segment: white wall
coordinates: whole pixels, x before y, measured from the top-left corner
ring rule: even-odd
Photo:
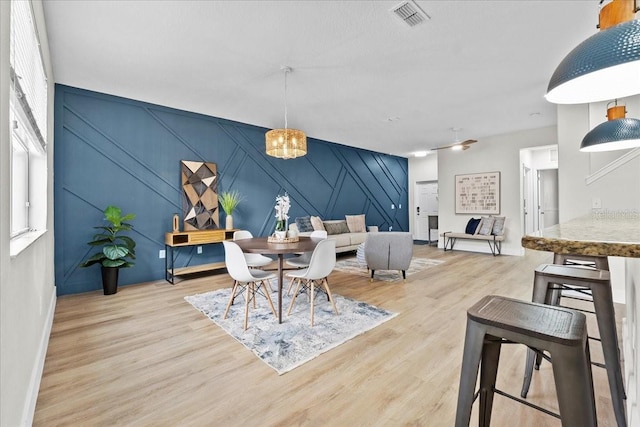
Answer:
[[[560,222],[597,212],[613,215],[625,215],[631,212],[640,213],[640,156],[633,158],[591,184],[587,184],[587,178],[611,162],[631,152],[627,150],[598,153],[584,153],[579,151],[579,145],[588,131],[606,119],[606,102],[597,104],[565,105],[558,105],[559,177],[560,209]],[[615,302],[625,303],[624,281],[625,273],[624,259],[610,256],[609,260],[612,277],[612,289]],[[640,118],[640,95],[625,99],[628,112],[627,117]],[[600,200],[601,209],[592,208],[594,200]]]
[[[560,222],[591,213],[593,199],[600,199],[603,211],[617,213],[640,208],[640,156],[622,165],[609,174],[589,185],[585,182],[588,177],[611,161],[625,154],[627,150],[599,153],[584,153],[579,151],[579,146],[585,134],[593,127],[606,118],[601,117],[599,122],[592,122],[591,112],[598,105],[558,105],[559,170]],[[640,96],[627,99],[628,117],[640,118],[640,109],[637,105],[640,101]]]
[[[529,147],[557,144],[556,126],[547,127],[479,139],[478,142],[465,151],[440,150],[438,154],[439,209],[439,230],[441,234],[446,231],[463,232],[470,217],[477,217],[481,215],[455,214],[455,175],[462,174],[498,171],[501,172],[501,207],[500,216],[507,216],[505,241],[503,243],[502,254],[521,255],[523,251],[520,242],[522,235],[522,226],[520,218],[521,177],[520,150]],[[486,241],[465,241],[461,240],[456,243],[456,249],[490,252]],[[439,243],[439,247],[443,247],[442,238]]]
[[[536,170],[553,169],[558,168],[558,149],[557,144],[553,146],[533,149],[531,151],[531,162],[532,168]]]
[[[47,232],[14,258],[9,255],[10,232],[9,215],[9,187],[3,184],[10,182],[10,159],[9,115],[9,94],[10,2],[0,0],[0,123],[0,180],[0,235],[0,379],[0,426],[30,426],[37,396],[55,303],[53,244],[53,113],[54,79],[52,73],[41,1],[34,2],[34,10],[39,31],[50,88],[51,107],[49,111],[48,144]]]
[[[416,182],[435,181],[438,179],[438,158],[436,154],[430,154],[425,157],[412,157],[408,159],[408,179],[409,227],[409,231],[415,234],[416,230],[414,222],[415,222],[415,192]]]

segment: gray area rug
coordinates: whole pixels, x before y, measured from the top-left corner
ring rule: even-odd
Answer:
[[[338,260],[334,269],[344,272],[361,276],[370,277],[370,273],[365,264],[354,258]],[[445,261],[439,260],[413,257],[410,266],[406,273],[408,278],[413,274],[423,270],[443,264]],[[389,281],[402,281],[402,274],[396,270],[376,270],[374,280]]]
[[[333,294],[336,306],[340,314],[336,315],[325,295],[319,294],[316,299],[314,326],[310,327],[310,305],[304,293],[298,297],[290,316],[285,316],[291,298],[283,294],[283,323],[279,324],[271,311],[265,298],[257,295],[257,308],[253,309],[250,305],[248,330],[244,331],[244,297],[238,297],[229,312],[227,319],[222,319],[232,289],[227,288],[186,297],[184,299],[259,357],[281,375],[313,359],[319,355],[395,317],[397,313],[390,312],[365,303]],[[271,296],[277,312],[277,292],[272,292]]]

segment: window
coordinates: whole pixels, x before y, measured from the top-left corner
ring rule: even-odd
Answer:
[[[14,129],[14,133],[12,136],[12,145],[11,180],[12,184],[11,191],[11,237],[27,232],[29,228],[28,213],[28,204],[29,196],[28,192],[29,172],[29,151],[23,140],[17,134],[18,129]]]
[[[48,85],[36,27],[30,1],[11,1],[11,49],[10,56],[11,78],[10,115],[11,143],[11,219],[12,255],[15,251],[13,247],[14,240],[36,230],[43,232],[46,226],[47,200],[47,167],[46,154],[48,101]]]

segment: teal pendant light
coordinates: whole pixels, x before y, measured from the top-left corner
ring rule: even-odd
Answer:
[[[618,106],[615,100],[615,106],[607,108],[607,121],[598,125],[585,135],[580,146],[580,151],[587,152],[596,152],[620,150],[640,147],[640,120],[631,118],[625,118],[626,110],[624,105]]]
[[[599,32],[583,42],[570,52],[557,67],[550,80],[545,98],[550,102],[558,104],[575,104],[597,102],[640,94],[640,22],[634,18],[637,10],[635,0],[612,0],[600,9],[598,23]]]
[[[583,42],[567,55],[552,75],[545,98],[550,102],[558,104],[575,104],[595,102],[634,95],[640,93],[640,21],[632,20],[601,31]]]
[[[580,151],[587,152],[596,152],[620,150],[640,147],[640,120],[631,118],[623,118],[605,122],[597,126],[585,135],[580,146]]]

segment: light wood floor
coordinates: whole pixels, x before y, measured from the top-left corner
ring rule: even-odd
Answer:
[[[531,300],[533,270],[539,263],[551,261],[551,254],[532,251],[524,257],[500,256],[462,252],[444,252],[433,247],[415,246],[415,256],[445,260],[444,264],[408,277],[407,282],[371,282],[367,279],[335,271],[330,277],[331,291],[397,312],[399,316],[281,376],[183,300],[184,296],[232,286],[226,273],[183,281],[173,286],[163,281],[123,287],[114,296],[105,296],[98,292],[59,297],[34,420],[36,426],[103,426],[125,425],[148,426],[453,426],[456,404],[467,308],[487,293]],[[496,395],[492,420],[494,426],[560,426],[559,420]],[[497,387],[519,396],[524,362],[524,347],[519,345],[503,346]],[[534,376],[528,400],[557,410],[551,364],[545,363]],[[615,426],[605,371],[594,367],[599,426]],[[602,361],[599,344],[592,342],[593,359]],[[475,412],[471,424],[477,424]],[[615,308],[621,315],[623,306]]]

